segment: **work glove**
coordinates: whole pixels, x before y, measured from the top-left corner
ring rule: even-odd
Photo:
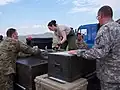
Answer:
[[[61,46],[61,44],[59,42],[54,48],[53,46],[53,50],[59,50]]]
[[[61,47],[62,44],[60,43],[56,44],[59,46],[57,47]]]
[[[82,55],[85,51],[85,49],[77,49],[79,50],[74,50],[68,51],[69,54],[76,55],[79,57],[83,56]]]
[[[32,49],[34,49],[36,51],[39,49],[38,46],[33,46]]]
[[[41,50],[37,47],[39,46],[33,46],[32,48],[34,51],[34,55],[37,56],[41,56]]]
[[[80,57],[81,57],[86,50],[84,49],[78,49],[76,53],[77,56]]]

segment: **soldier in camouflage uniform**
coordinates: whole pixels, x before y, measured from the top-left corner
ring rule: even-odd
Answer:
[[[83,37],[81,34],[82,33],[77,33],[77,37],[76,44],[78,49],[88,49],[88,47],[86,43],[84,42]]]
[[[108,6],[104,6],[99,9],[97,18],[100,24],[102,25],[97,34],[94,47],[89,50],[87,50],[84,52],[79,52],[80,55],[78,55],[88,59],[96,59],[97,61],[97,75],[101,82],[101,89],[104,90],[120,90],[120,24],[116,23],[112,18],[113,14],[112,8]]]
[[[15,74],[16,70],[16,62],[17,56],[20,51],[25,53],[29,53],[35,55],[40,54],[40,50],[39,49],[35,49],[30,47],[22,42],[21,43],[18,39],[18,35],[16,29],[10,28],[9,30],[8,28],[7,34],[7,38],[3,40],[0,44],[0,90],[13,90],[13,74]]]

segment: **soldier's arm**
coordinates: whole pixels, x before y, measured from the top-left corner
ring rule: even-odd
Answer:
[[[94,47],[89,50],[88,50],[82,54],[83,57],[89,59],[95,59],[104,58],[107,54],[108,56],[108,54],[110,51],[112,43],[110,32],[109,28],[106,26],[104,26],[104,27],[99,30],[101,30],[98,34],[96,39]]]
[[[26,44],[22,42],[18,41],[19,47],[19,51],[27,54],[34,54],[32,55],[40,54],[42,52],[38,49],[34,49]]]

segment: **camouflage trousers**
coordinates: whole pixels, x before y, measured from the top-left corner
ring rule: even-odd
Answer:
[[[11,75],[0,75],[0,90],[13,90],[13,76]]]
[[[120,83],[109,83],[101,81],[101,90],[120,90]]]

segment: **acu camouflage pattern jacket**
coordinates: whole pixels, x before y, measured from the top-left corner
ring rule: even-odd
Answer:
[[[101,27],[98,32],[96,38],[94,47],[92,49],[88,50],[84,53],[83,52],[83,57],[87,58],[87,59],[91,58],[89,59],[96,59],[97,61],[97,70],[99,79],[104,81],[105,82],[120,83],[120,24],[117,23],[112,20],[110,20],[110,21]]]

